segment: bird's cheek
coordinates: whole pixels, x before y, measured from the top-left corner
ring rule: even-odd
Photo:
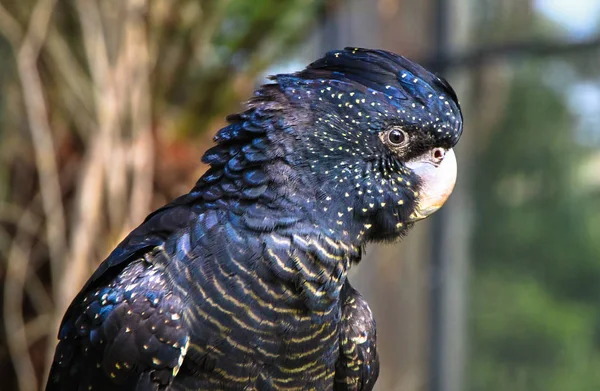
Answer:
[[[417,158],[405,164],[421,179],[421,188],[417,197],[417,208],[410,217],[410,221],[417,221],[425,218],[437,211],[446,201],[452,192],[457,178],[457,167],[455,154],[452,149],[444,150],[440,148],[436,148]]]

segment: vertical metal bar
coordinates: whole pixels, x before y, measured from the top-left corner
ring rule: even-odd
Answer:
[[[441,209],[436,214],[431,223],[431,229],[432,245],[430,259],[430,282],[431,286],[430,291],[430,328],[429,391],[446,391],[444,384],[444,357],[446,357],[444,335],[444,307],[443,292],[445,291],[444,270],[443,238],[445,225],[447,218],[445,209]]]
[[[443,207],[433,218],[431,224],[431,237],[432,245],[430,259],[430,343],[429,391],[445,391],[444,372],[444,357],[446,357],[444,338],[444,310],[443,306],[444,279],[444,261],[443,240],[447,216],[446,211]],[[432,55],[435,73],[443,74],[446,69],[447,48],[449,44],[448,35],[448,0],[433,0],[433,22],[434,30],[432,47],[433,51]]]

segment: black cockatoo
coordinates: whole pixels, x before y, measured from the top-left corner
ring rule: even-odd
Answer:
[[[399,239],[413,223],[437,210],[449,196],[456,180],[456,161],[452,150],[462,133],[462,116],[455,93],[446,81],[405,58],[387,51],[350,48],[330,52],[298,73],[275,75],[270,83],[259,88],[243,113],[228,116],[229,124],[215,135],[216,144],[202,158],[210,167],[189,192],[149,215],[103,262],[67,309],[46,390],[372,390],[379,371],[374,320],[368,305],[346,278],[351,265],[360,261],[364,247],[368,242]]]

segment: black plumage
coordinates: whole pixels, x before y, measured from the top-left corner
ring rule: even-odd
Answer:
[[[379,372],[374,320],[366,302],[347,282],[349,267],[360,260],[366,242],[399,238],[411,226],[423,182],[407,163],[435,148],[451,149],[462,133],[462,117],[454,92],[446,82],[403,57],[388,52],[349,48],[331,52],[299,73],[273,76],[273,83],[260,87],[244,112],[228,117],[229,124],[215,135],[216,146],[207,151],[202,160],[211,166],[191,191],[153,213],[116,248],[92,276],[65,313],[47,390],[371,390]],[[396,129],[395,139],[386,138],[391,129]]]

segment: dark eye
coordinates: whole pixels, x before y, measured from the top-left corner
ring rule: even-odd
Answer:
[[[406,136],[405,132],[399,129],[392,129],[388,132],[387,136],[388,142],[393,145],[397,146],[403,144],[406,140]]]

